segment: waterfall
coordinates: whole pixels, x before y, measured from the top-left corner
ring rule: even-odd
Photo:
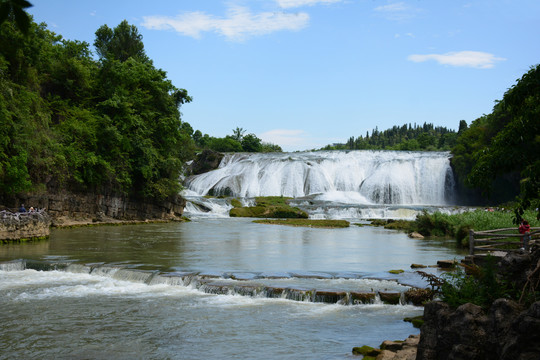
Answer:
[[[346,203],[371,205],[382,204],[407,205],[447,205],[452,201],[454,189],[453,175],[449,162],[450,154],[446,152],[361,151],[332,151],[289,153],[248,154],[242,153],[226,154],[217,170],[186,178],[186,185],[189,190],[198,195],[220,195],[247,198],[259,196],[282,196],[298,198],[309,197],[318,200]]]

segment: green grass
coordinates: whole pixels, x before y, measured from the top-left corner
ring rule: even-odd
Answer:
[[[291,207],[288,203],[289,198],[278,196],[273,196],[271,197],[259,197],[255,198],[256,205],[251,207],[239,207],[237,206],[239,202],[232,205],[234,206],[229,212],[230,217],[247,217],[270,218],[300,218],[307,219],[309,214],[295,207]]]
[[[510,211],[495,211],[475,210],[457,214],[445,214],[438,212],[430,214],[426,212],[419,214],[414,221],[400,220],[373,220],[372,225],[379,226],[383,226],[387,229],[399,230],[407,232],[411,232],[415,231],[427,237],[444,237],[455,238],[461,246],[468,246],[468,235],[470,229],[478,231],[506,228],[515,228],[517,233],[517,225],[513,224],[514,213]],[[540,221],[536,219],[536,214],[533,210],[528,210],[523,214],[523,218],[527,219],[532,227],[540,227]]]
[[[350,223],[344,220],[324,220],[302,219],[266,219],[262,220],[255,220],[254,223],[268,224],[277,225],[300,226],[306,227],[329,228],[342,228],[349,227]]]

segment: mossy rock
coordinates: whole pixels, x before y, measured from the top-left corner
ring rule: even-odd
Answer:
[[[389,220],[387,224],[383,226],[386,229],[397,230],[401,230],[410,231],[412,228],[413,221],[401,220]]]
[[[376,295],[374,292],[351,292],[350,294],[351,300],[353,304],[369,304],[374,302]]]
[[[272,206],[269,207],[257,206],[254,207],[248,207],[234,208],[230,210],[229,215],[232,217],[247,217],[270,218],[302,218],[307,219],[309,214],[299,209],[290,207]]]
[[[433,299],[435,293],[431,289],[419,288],[411,288],[405,292],[404,296],[407,303],[411,303],[417,306],[420,306],[429,301]]]
[[[386,304],[396,305],[400,303],[401,293],[397,292],[379,292],[379,295],[382,302]]]
[[[424,321],[424,319],[423,315],[419,315],[421,316],[411,317],[404,318],[405,323],[406,322],[411,322],[414,328],[419,328],[423,325]]]
[[[231,205],[235,208],[241,208],[242,206],[242,205],[241,201],[235,198],[232,198],[230,201]]]
[[[354,347],[352,350],[353,355],[363,355],[365,359],[370,357],[374,358],[378,355],[380,354],[381,350],[379,349],[374,348],[370,346],[365,345],[361,347]]]
[[[383,219],[369,219],[371,227],[372,226],[385,226],[387,223],[387,221]]]
[[[394,270],[390,270],[389,273],[394,274],[400,274],[404,272],[404,270],[398,269]]]

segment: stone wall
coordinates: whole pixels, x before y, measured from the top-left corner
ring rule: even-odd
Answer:
[[[38,212],[16,213],[12,213],[8,211],[0,211],[0,240],[11,240],[30,239],[41,238],[49,236],[50,232],[51,219],[47,213],[42,211]]]

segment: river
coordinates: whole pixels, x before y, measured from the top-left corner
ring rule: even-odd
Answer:
[[[414,240],[403,233],[364,225],[367,217],[390,218],[413,218],[421,209],[431,208],[450,211],[452,182],[448,174],[448,155],[443,153],[390,156],[371,152],[365,159],[357,153],[311,155],[300,154],[227,158],[216,173],[188,179],[186,214],[192,218],[191,222],[61,229],[53,229],[47,241],[0,244],[0,302],[2,326],[0,333],[0,359],[350,359],[353,346],[379,346],[384,339],[401,340],[420,331],[402,319],[422,314],[423,308],[403,303],[392,305],[383,303],[378,296],[369,303],[351,301],[353,293],[404,292],[412,286],[427,286],[422,278],[409,266],[413,263],[431,265],[442,259],[461,259],[464,255],[453,240]],[[227,199],[203,198],[210,191],[237,196],[247,205],[258,195],[295,195],[294,204],[308,211],[311,218],[346,218],[354,224],[347,229],[303,228],[256,224],[249,219],[228,218],[227,211],[231,206]],[[324,293],[342,294],[332,301],[318,295]],[[399,269],[405,272],[395,275],[388,272]],[[429,272],[438,273],[438,269],[428,268]]]
[[[0,261],[4,262],[0,275],[0,305],[2,309],[2,328],[0,338],[0,359],[56,358],[61,359],[289,359],[304,357],[315,359],[350,359],[352,347],[366,344],[376,346],[386,339],[402,339],[419,331],[402,319],[407,316],[421,315],[422,308],[409,305],[387,305],[380,302],[352,305],[320,303],[303,299],[272,298],[241,295],[232,291],[227,294],[212,294],[194,286],[164,281],[147,283],[130,275],[129,270],[122,273],[109,270],[119,268],[172,275],[190,273],[210,276],[216,281],[253,282],[286,288],[342,291],[404,291],[407,287],[389,279],[397,279],[403,284],[417,284],[420,280],[409,267],[413,263],[430,265],[441,259],[461,258],[452,241],[415,240],[401,233],[380,228],[354,226],[344,229],[314,229],[255,224],[246,219],[200,218],[187,223],[158,224],[53,230],[49,240],[35,243],[7,244],[0,246]],[[34,259],[52,263],[69,263],[74,265],[60,271],[17,270],[15,259]],[[84,271],[73,264],[86,264],[102,270]],[[406,273],[395,275],[387,273],[392,269],[403,269]]]

